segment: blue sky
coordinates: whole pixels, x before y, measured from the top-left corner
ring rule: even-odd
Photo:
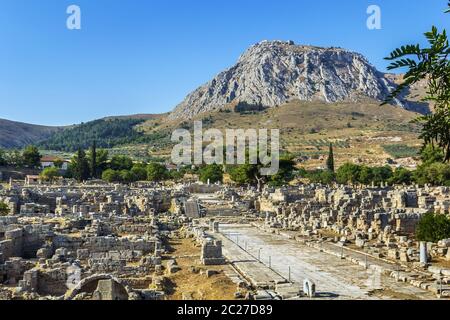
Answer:
[[[324,46],[337,46],[360,52],[381,71],[385,71],[387,64],[383,59],[391,50],[402,44],[423,42],[422,34],[433,26],[449,28],[450,16],[444,15],[447,0],[347,0],[343,1],[325,0],[223,0],[70,0],[0,0],[0,118],[33,123],[53,125],[67,125],[111,115],[168,112],[191,91],[234,63],[242,52],[251,45],[262,40],[293,40],[297,43]],[[382,11],[382,29],[369,31],[366,26],[366,8],[372,4],[379,5]],[[66,26],[66,8],[73,3],[81,7],[82,30],[68,30]]]

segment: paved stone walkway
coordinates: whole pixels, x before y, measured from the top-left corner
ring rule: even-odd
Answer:
[[[320,250],[280,236],[269,234],[248,225],[220,225],[220,229],[223,239],[223,251],[225,256],[254,283],[265,284],[289,280],[301,284],[306,277],[315,282],[320,297],[327,299],[366,299],[387,298],[435,299],[434,295],[429,292],[402,282],[398,282],[373,268],[366,269],[365,267]],[[375,260],[368,258],[369,264],[376,264]],[[383,296],[383,291],[390,293]],[[326,249],[339,250],[331,247]],[[395,266],[384,266],[395,268]],[[349,254],[346,250],[344,254]],[[257,261],[259,256],[261,261]],[[323,244],[327,246],[331,244]]]

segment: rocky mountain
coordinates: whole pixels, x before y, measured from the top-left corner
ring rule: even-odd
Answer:
[[[35,144],[36,142],[44,140],[48,138],[53,134],[61,130],[61,127],[56,127],[36,125],[18,122],[2,119],[0,119],[0,148],[21,148],[29,144]]]
[[[360,54],[339,48],[325,48],[300,45],[296,45],[291,41],[287,42],[279,41],[263,41],[251,47],[241,56],[236,64],[229,69],[220,73],[216,77],[187,96],[185,100],[177,106],[169,116],[170,119],[191,118],[197,114],[222,108],[231,103],[244,102],[271,107],[279,106],[295,99],[303,101],[321,101],[329,103],[344,101],[351,101],[355,102],[362,98],[369,98],[382,101],[396,85],[392,78],[385,74],[378,71]],[[408,104],[398,100],[394,103],[409,110]]]

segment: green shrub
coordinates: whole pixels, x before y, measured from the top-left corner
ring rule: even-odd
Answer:
[[[199,177],[200,179],[203,183],[207,183],[209,179],[210,184],[211,183],[222,182],[223,180],[223,170],[222,166],[215,164],[211,164],[213,165],[207,165],[201,168]]]
[[[10,209],[9,209],[8,205],[3,202],[0,202],[0,216],[5,216],[9,213]]]
[[[413,172],[410,171],[402,167],[398,167],[394,172],[392,176],[389,180],[389,184],[411,184],[413,181]]]
[[[106,181],[110,183],[115,182],[119,182],[121,178],[120,175],[117,171],[110,169],[106,169],[102,174],[102,180]]]
[[[159,181],[166,180],[168,177],[168,171],[165,166],[165,165],[158,163],[150,163],[147,167],[147,179],[150,181]]]
[[[423,215],[418,224],[416,230],[416,236],[417,240],[422,241],[433,242],[435,243],[443,239],[450,238],[450,220],[447,216],[440,214],[426,213],[428,214]]]

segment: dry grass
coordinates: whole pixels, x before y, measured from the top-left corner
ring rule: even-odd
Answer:
[[[169,242],[173,250],[170,256],[175,257],[178,264],[181,270],[172,275],[168,275],[165,284],[165,288],[168,300],[183,300],[183,294],[191,295],[192,299],[197,300],[234,300],[234,294],[237,290],[237,286],[225,275],[223,271],[230,267],[226,266],[204,266],[199,264],[200,251],[200,247],[195,247],[192,239],[181,239]],[[204,275],[206,270],[213,270],[219,272],[208,278]],[[198,273],[191,271],[197,268]]]
[[[388,289],[383,289],[379,290],[374,290],[370,292],[369,291],[369,296],[376,297],[385,300],[417,300],[417,297],[411,294],[404,293]]]
[[[332,238],[337,237],[341,237],[341,235],[338,235],[340,234],[331,230],[325,229],[324,230],[320,230],[319,233],[322,237]]]
[[[368,164],[383,164],[387,158],[392,158],[381,146],[385,144],[399,143],[414,146],[420,144],[418,138],[418,127],[410,122],[419,115],[394,106],[380,106],[378,102],[370,101],[358,103],[343,103],[329,104],[318,102],[308,102],[294,101],[285,105],[252,114],[241,114],[233,112],[210,112],[199,115],[193,120],[165,121],[159,118],[156,126],[153,119],[142,126],[143,130],[149,132],[155,132],[163,130],[170,131],[183,125],[192,125],[194,120],[207,119],[204,123],[204,129],[210,128],[227,129],[247,128],[263,129],[279,129],[282,148],[295,154],[317,157],[321,155],[327,155],[330,141],[335,147],[335,161],[338,166],[348,161],[358,160]],[[320,159],[312,159],[301,165],[307,168],[312,168],[324,166],[324,161]],[[155,150],[155,154],[168,156],[171,152],[169,147],[167,150]]]
[[[442,259],[433,259],[433,260],[432,264],[441,268],[450,269],[450,260],[445,260],[445,258],[440,258]]]

